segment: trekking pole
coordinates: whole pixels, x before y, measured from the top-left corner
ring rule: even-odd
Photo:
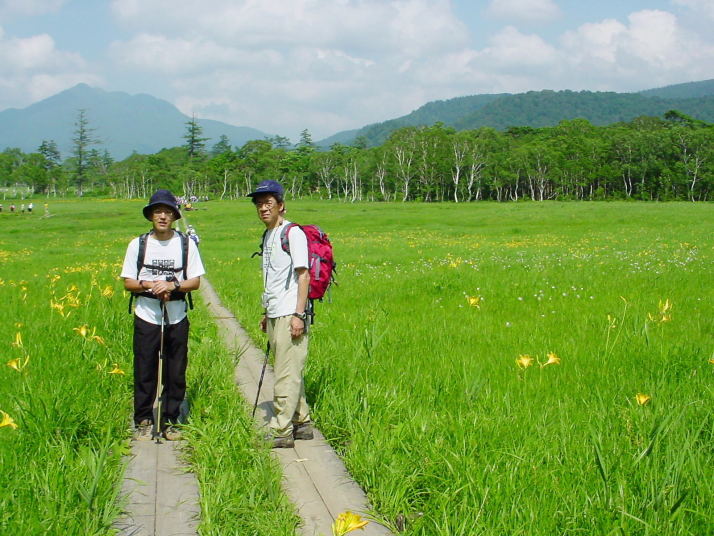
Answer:
[[[266,368],[268,361],[270,349],[270,343],[268,340],[266,347],[265,357],[261,373],[255,400],[254,406],[252,412],[252,418],[254,418],[262,385]]]
[[[162,411],[161,402],[163,386],[163,370],[164,348],[164,330],[167,313],[165,302],[161,300],[160,305],[161,309],[160,342],[157,377],[156,404],[156,414],[154,420],[154,438],[157,444],[161,444],[161,423]]]

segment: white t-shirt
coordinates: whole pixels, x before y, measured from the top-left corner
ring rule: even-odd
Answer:
[[[143,266],[137,278],[137,260],[139,245],[139,237],[133,239],[127,249],[120,277],[149,281],[166,280],[167,276],[172,275],[179,281],[184,280],[183,269],[175,272],[173,268],[182,268],[182,258],[181,239],[175,232],[171,239],[162,241],[155,239],[151,233],[147,238],[144,264],[163,268],[149,268]],[[161,325],[161,309],[159,300],[140,296],[136,298],[135,314],[141,319],[153,324]],[[205,271],[197,248],[193,240],[188,239],[188,255],[187,278],[190,279],[204,275]],[[181,321],[186,315],[186,303],[182,301],[166,301],[169,324],[175,324]]]
[[[303,231],[298,227],[293,227],[288,234],[288,238],[291,254],[286,253],[282,248],[280,236],[282,231],[290,222],[284,219],[281,224],[267,231],[263,244],[263,251],[262,264],[264,283],[263,305],[269,318],[274,318],[291,315],[296,312],[298,289],[296,268],[308,268],[308,260],[307,239]]]

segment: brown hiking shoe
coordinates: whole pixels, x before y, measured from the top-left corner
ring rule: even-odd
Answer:
[[[152,436],[152,432],[153,424],[150,420],[144,418],[140,423],[136,424],[133,436],[133,440],[151,440]]]
[[[168,441],[177,441],[182,439],[182,432],[177,426],[173,425],[169,425],[163,430],[162,434],[164,438]]]
[[[310,421],[302,423],[294,424],[293,427],[293,436],[295,440],[312,440],[314,437],[313,429]]]
[[[279,436],[275,436],[271,433],[267,433],[264,438],[266,442],[270,444],[271,448],[294,448],[294,440],[292,436],[293,435],[281,437]]]

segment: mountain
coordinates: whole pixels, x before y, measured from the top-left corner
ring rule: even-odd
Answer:
[[[359,137],[364,137],[370,146],[378,145],[384,142],[394,130],[409,126],[416,126],[431,125],[437,122],[442,122],[450,126],[464,115],[479,109],[500,98],[510,94],[481,94],[454,98],[447,100],[431,101],[405,116],[379,123],[368,125],[359,129],[341,132],[323,140],[316,142],[319,147],[328,148],[334,143],[350,144]]]
[[[660,88],[645,90],[638,93],[649,97],[658,97],[666,99],[684,99],[704,97],[714,95],[714,79],[704,81],[692,82],[673,85]]]
[[[714,80],[707,80],[630,93],[575,91],[534,91],[518,94],[491,94],[470,96],[428,103],[408,115],[345,132],[317,142],[320,147],[327,147],[335,141],[348,145],[361,135],[369,146],[381,145],[393,131],[406,126],[430,126],[439,121],[460,131],[487,126],[502,130],[512,126],[529,126],[534,127],[553,126],[566,119],[584,118],[596,125],[604,125],[631,120],[640,116],[661,116],[668,111],[674,109],[703,121],[714,122]]]
[[[155,153],[162,149],[181,145],[185,142],[186,122],[191,120],[169,102],[144,94],[132,95],[122,92],[110,92],[80,84],[22,109],[8,109],[0,112],[0,150],[7,147],[16,147],[25,152],[35,152],[43,140],[55,140],[64,158],[70,156],[78,110],[84,109],[89,128],[94,130],[91,134],[100,141],[95,147],[100,150],[106,149],[116,159],[122,159],[134,152],[145,154]],[[249,140],[265,138],[267,134],[252,128],[235,126],[217,121],[196,119],[203,130],[203,136],[210,139],[206,142],[208,148],[218,141],[221,135],[225,134],[233,145],[240,146]]]

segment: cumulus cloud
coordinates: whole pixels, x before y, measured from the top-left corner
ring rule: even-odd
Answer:
[[[552,21],[561,15],[561,11],[557,4],[552,0],[491,0],[488,7],[488,11],[495,16],[509,20],[518,20],[532,22]]]
[[[41,34],[25,38],[13,38],[5,36],[0,28],[0,85],[3,89],[0,93],[0,109],[9,106],[23,106],[52,95],[70,86],[80,82],[95,84],[101,83],[101,78],[89,72],[89,68],[83,58],[78,54],[57,49],[54,40],[48,34]]]
[[[714,47],[683,27],[672,13],[656,10],[644,10],[630,14],[626,24],[611,19],[583,25],[575,30],[565,33],[562,39],[563,59],[573,72],[581,72],[586,84],[598,79],[600,84],[615,87],[627,85],[633,88],[643,88],[708,77],[714,65]]]
[[[331,134],[337,130],[383,119],[395,113],[405,113],[422,103],[413,96],[428,93],[421,84],[428,74],[431,59],[467,46],[469,37],[466,28],[455,16],[448,0],[402,0],[394,3],[377,0],[297,0],[287,3],[274,0],[206,0],[197,11],[195,2],[186,0],[172,2],[170,11],[161,0],[113,0],[111,9],[122,26],[135,35],[131,39],[111,44],[111,55],[126,72],[142,72],[163,75],[175,91],[175,102],[183,112],[239,124],[246,124],[274,132],[289,130],[299,133],[307,120],[315,122],[318,136]],[[428,97],[435,98],[441,93],[435,90]]]

